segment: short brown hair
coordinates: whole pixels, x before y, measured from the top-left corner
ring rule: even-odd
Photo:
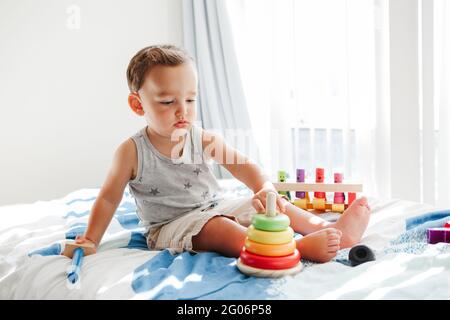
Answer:
[[[183,49],[173,45],[153,45],[142,49],[136,53],[129,63],[127,70],[127,76],[128,86],[131,92],[137,92],[143,85],[145,77],[150,70],[157,65],[174,66],[179,65],[188,61],[194,62],[192,57]]]

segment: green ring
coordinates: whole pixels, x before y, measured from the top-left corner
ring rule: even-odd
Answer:
[[[288,216],[283,214],[278,214],[274,217],[270,217],[265,214],[255,214],[252,219],[252,223],[255,228],[259,230],[268,231],[283,231],[288,228],[290,224],[290,220]]]

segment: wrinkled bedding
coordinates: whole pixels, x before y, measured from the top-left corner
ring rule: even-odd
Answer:
[[[303,260],[304,268],[299,274],[278,279],[265,279],[249,277],[240,273],[236,267],[236,259],[224,257],[215,253],[183,254],[173,255],[167,250],[159,251],[148,251],[143,231],[136,214],[134,201],[127,189],[96,254],[85,257],[81,271],[81,278],[75,285],[67,281],[65,273],[72,261],[61,255],[65,239],[72,239],[85,230],[91,208],[99,189],[82,189],[69,194],[63,198],[50,201],[41,201],[31,204],[0,207],[0,299],[7,299],[446,299],[450,298],[450,245],[442,243],[431,245],[426,243],[426,227],[437,226],[446,218],[442,215],[438,218],[425,214],[438,209],[424,204],[392,199],[368,199],[373,210],[369,226],[361,242],[371,248],[376,253],[376,260],[353,267],[348,266],[347,260],[349,249],[341,250],[334,260],[322,265]],[[230,197],[248,196],[250,192],[244,186],[231,180],[220,181]],[[339,218],[339,214],[328,213],[323,216],[330,220]]]

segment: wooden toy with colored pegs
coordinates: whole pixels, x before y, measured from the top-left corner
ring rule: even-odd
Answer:
[[[286,181],[289,176],[288,173],[282,170],[278,171],[278,182],[282,183]],[[291,200],[291,196],[289,191],[279,191],[279,194],[286,196],[289,199],[287,200]]]
[[[274,183],[275,187],[279,193],[291,191],[295,191],[296,198],[291,203],[305,210],[330,211],[342,213],[356,198],[356,192],[362,192],[363,187],[362,184],[343,184],[343,173],[334,173],[334,183],[325,183],[325,172],[323,168],[317,168],[316,171],[315,183],[305,183],[305,169],[297,169],[297,183],[282,182]],[[327,202],[326,196],[326,192],[334,192],[333,202]],[[314,192],[314,197],[311,202],[309,196],[309,192]],[[345,202],[346,198],[345,192],[347,195],[347,203]]]
[[[300,254],[296,247],[296,243],[293,237],[294,233],[290,226],[290,221],[288,216],[276,213],[276,202],[277,196],[275,192],[268,192],[266,202],[266,213],[256,213],[252,219],[252,224],[248,229],[244,247],[237,262],[237,266],[240,271],[248,275],[259,277],[279,277],[287,275],[292,275],[301,271],[302,266]]]
[[[73,284],[77,282],[80,277],[81,266],[83,259],[85,255],[89,255],[95,253],[95,245],[92,243],[86,243],[78,244],[73,241],[66,242],[63,254],[64,255],[72,259],[72,263],[70,268],[66,273],[68,281]]]
[[[337,212],[344,212],[345,208],[345,193],[343,192],[335,192],[334,195],[332,207],[332,211]],[[334,176],[334,183],[342,183],[343,179],[343,174],[341,173],[335,173]],[[354,196],[353,198],[352,202],[354,200]]]
[[[313,209],[324,211],[325,210],[326,200],[326,193],[324,192],[314,192],[313,205]],[[317,168],[316,171],[316,183],[324,183],[325,177],[323,168]]]

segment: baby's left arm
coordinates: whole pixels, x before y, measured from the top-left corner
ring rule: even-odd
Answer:
[[[253,205],[259,211],[265,211],[266,196],[267,192],[271,190],[276,191],[268,176],[263,172],[259,166],[245,155],[226,143],[220,135],[214,132],[203,130],[203,151],[205,156],[214,160],[230,172],[234,177],[242,182],[254,192]],[[280,195],[277,202],[280,211],[284,212],[284,202]]]

